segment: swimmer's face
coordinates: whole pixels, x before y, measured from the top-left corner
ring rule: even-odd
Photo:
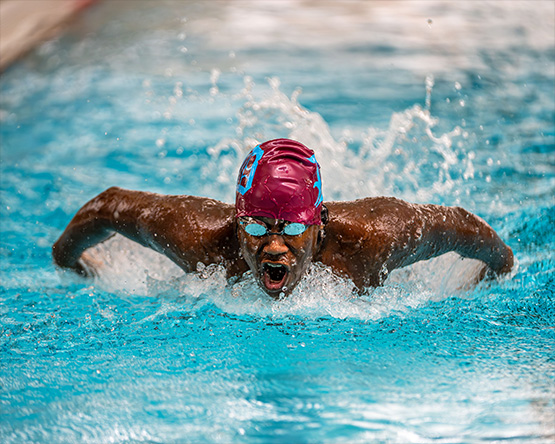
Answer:
[[[274,298],[278,298],[282,295],[288,295],[299,282],[310,263],[318,248],[318,234],[321,227],[317,225],[308,226],[304,232],[298,235],[276,234],[271,233],[281,233],[289,222],[285,221],[262,217],[240,218],[238,225],[238,237],[242,254],[258,283],[265,292]],[[245,225],[252,222],[260,224],[267,229],[269,233],[261,236],[254,236],[245,231]]]

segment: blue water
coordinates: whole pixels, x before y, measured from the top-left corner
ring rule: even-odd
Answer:
[[[63,36],[38,48],[0,76],[0,234],[0,440],[7,443],[38,442],[350,443],[357,442],[551,442],[555,437],[555,33],[555,5],[551,2],[288,2],[187,2],[104,2],[87,11]],[[100,269],[95,281],[82,281],[55,270],[50,257],[51,247],[80,205],[111,185],[171,194],[204,195],[232,202],[236,169],[253,143],[275,137],[293,137],[313,147],[322,166],[325,200],[348,199],[372,195],[393,195],[410,201],[462,206],[485,218],[514,250],[518,265],[509,277],[472,286],[477,264],[449,255],[393,273],[385,286],[354,297],[351,284],[316,264],[289,299],[279,302],[269,300],[250,279],[231,285],[217,266],[187,276],[162,257],[119,237],[88,252]]]

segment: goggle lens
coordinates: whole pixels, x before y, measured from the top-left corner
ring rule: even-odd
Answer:
[[[243,226],[246,232],[250,235],[258,237],[263,236],[268,232],[266,227],[260,224],[254,223],[250,223]]]
[[[283,230],[284,234],[291,236],[296,236],[302,234],[307,228],[307,226],[303,224],[299,223],[289,223],[291,224],[286,225]]]

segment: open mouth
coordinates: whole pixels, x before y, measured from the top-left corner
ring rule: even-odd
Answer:
[[[285,283],[289,270],[287,266],[282,264],[276,263],[265,262],[262,264],[263,278],[263,282],[267,290],[274,291],[281,290]]]

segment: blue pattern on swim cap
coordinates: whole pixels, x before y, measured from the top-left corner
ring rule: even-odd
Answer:
[[[243,196],[252,186],[253,181],[254,177],[259,161],[264,154],[264,152],[258,144],[252,151],[250,156],[244,161],[242,169],[241,169],[237,185],[237,191]],[[247,166],[250,162],[250,160],[254,155],[255,159],[251,167],[247,169]],[[245,186],[241,185],[244,177],[248,178]]]
[[[319,192],[317,200],[314,206],[316,207],[321,203],[323,202],[323,196],[321,179],[320,174],[320,169],[319,165],[316,160],[315,155],[313,155],[308,159],[311,163],[315,163],[317,167],[316,170],[317,176],[317,180],[313,187],[313,188],[317,188]]]

